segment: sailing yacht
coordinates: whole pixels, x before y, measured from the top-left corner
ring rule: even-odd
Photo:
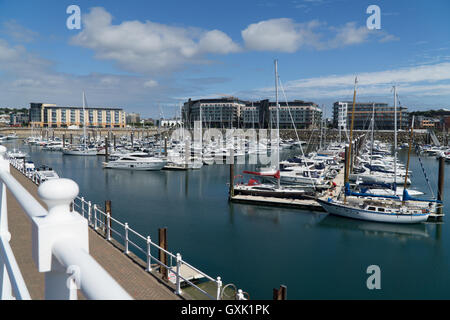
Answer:
[[[405,176],[404,194],[402,202],[397,196],[388,196],[351,192],[349,182],[349,165],[350,161],[346,161],[346,169],[344,198],[334,200],[330,198],[326,199],[316,199],[329,214],[355,219],[391,223],[416,223],[425,222],[429,216],[436,208],[436,202],[430,201],[426,204],[418,201],[409,201],[406,189],[406,177]],[[397,145],[397,123],[396,114],[397,101],[396,88],[394,85],[394,114],[395,138],[394,155],[395,159],[394,164],[394,180],[396,175]],[[356,77],[355,82],[353,102],[353,108],[350,132],[350,141],[352,141],[354,120],[357,81]],[[350,159],[352,144],[349,144],[347,159]],[[408,172],[409,158],[406,170],[406,174]],[[395,185],[397,181],[393,180]]]
[[[276,108],[276,117],[277,121],[276,132],[276,146],[275,150],[276,166],[261,168],[257,172],[247,171],[243,173],[261,177],[264,180],[270,179],[271,182],[265,183],[261,183],[254,179],[250,179],[247,184],[239,183],[235,185],[233,189],[236,194],[276,197],[281,198],[292,198],[299,199],[304,197],[307,193],[305,187],[282,186],[282,175],[286,172],[281,172],[280,167],[280,146],[279,123],[279,111],[280,107],[278,99],[278,84],[279,80],[278,73],[278,61],[274,60],[275,68],[275,86]],[[264,142],[260,141],[258,145],[258,152],[261,150],[268,150],[269,141]]]
[[[96,156],[97,154],[97,149],[95,148],[89,148],[86,143],[87,138],[86,129],[86,124],[85,107],[86,101],[85,94],[83,91],[83,121],[84,119],[83,128],[83,136],[84,134],[83,141],[83,145],[77,146],[71,146],[65,149],[63,149],[63,154],[65,155],[80,156]]]

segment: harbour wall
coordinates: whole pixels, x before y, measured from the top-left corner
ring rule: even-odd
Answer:
[[[125,136],[131,136],[132,133],[135,138],[143,138],[147,136],[153,136],[159,133],[163,133],[170,136],[172,129],[159,128],[115,128],[111,129],[107,128],[87,128],[86,131],[91,137],[103,137],[108,135]],[[48,138],[55,136],[61,138],[64,134],[67,139],[71,134],[75,137],[83,135],[83,129],[72,130],[65,128],[35,128],[32,132],[31,128],[0,128],[0,135],[6,135],[14,133],[21,138],[25,138],[31,136],[32,134]],[[314,144],[318,144],[320,140],[321,136],[319,129],[309,129],[297,130],[297,134],[293,129],[280,129],[280,137],[283,139],[292,139],[296,140],[298,135],[300,140]],[[323,131],[322,141],[328,142],[333,141],[345,141],[346,135],[342,131],[340,136],[338,129],[328,129]],[[431,144],[432,142],[429,133],[425,130],[416,130],[414,133],[414,141],[418,144]],[[394,131],[374,131],[374,139],[384,142],[390,143],[394,142]],[[398,144],[409,142],[410,132],[402,130],[397,132],[398,140]],[[435,132],[437,138],[442,145],[448,145],[448,138],[446,133],[440,132]],[[370,132],[359,130],[354,130],[354,137],[365,135],[369,138]]]

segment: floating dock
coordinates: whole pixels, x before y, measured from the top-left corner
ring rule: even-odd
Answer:
[[[323,212],[325,211],[319,203],[313,199],[291,199],[271,197],[267,197],[246,195],[235,195],[230,198],[230,201],[238,203],[244,203],[256,205],[261,205],[283,207],[289,207],[298,209],[316,211]]]
[[[295,209],[314,211],[321,212],[325,212],[322,206],[312,197],[304,199],[291,199],[275,197],[269,197],[249,195],[233,195],[229,197],[231,202],[259,205],[272,206],[282,207],[297,208]],[[339,174],[335,178],[333,181],[336,186],[320,195],[319,198],[322,199],[335,198],[341,191],[344,185],[344,170],[340,170]]]

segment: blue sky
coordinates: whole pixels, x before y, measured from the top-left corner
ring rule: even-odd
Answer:
[[[179,104],[190,97],[195,98],[231,95],[244,99],[274,98],[274,82],[273,59],[278,58],[280,78],[288,100],[301,99],[323,104],[329,117],[333,101],[352,99],[353,79],[357,74],[359,78],[358,100],[392,102],[391,86],[397,84],[401,103],[411,110],[434,108],[450,108],[450,34],[450,1],[384,1],[318,0],[275,1],[267,0],[241,1],[114,1],[63,1],[59,0],[25,1],[0,0],[0,106],[24,107],[31,102],[46,102],[61,105],[81,105],[82,90],[86,90],[88,105],[123,107],[149,117],[172,116],[177,112]],[[69,30],[66,26],[68,5],[79,5],[82,15],[81,30]],[[367,30],[367,7],[374,4],[381,8],[381,30]]]

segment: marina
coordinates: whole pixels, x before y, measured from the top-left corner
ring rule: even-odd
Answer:
[[[286,277],[286,265],[277,271],[266,269],[272,259],[287,259],[298,262],[296,267],[306,271],[310,268],[327,268],[319,260],[335,264],[342,259],[323,246],[331,247],[340,254],[347,249],[359,254],[365,246],[377,243],[389,244],[391,251],[408,244],[422,243],[423,249],[436,246],[445,238],[445,222],[398,227],[383,223],[348,221],[344,218],[328,216],[315,198],[291,199],[245,195],[230,195],[230,165],[225,163],[203,166],[200,170],[162,171],[103,170],[105,156],[89,157],[66,157],[59,151],[49,151],[38,145],[26,144],[19,140],[4,143],[10,149],[19,150],[27,154],[37,168],[43,165],[50,167],[62,177],[72,179],[80,185],[81,195],[95,203],[102,204],[108,199],[112,200],[114,210],[113,217],[119,221],[126,222],[140,234],[151,234],[153,239],[160,228],[165,227],[169,230],[169,250],[180,251],[191,263],[209,274],[219,273],[225,284],[231,284],[244,289],[251,299],[267,299],[270,295],[271,288],[283,284],[289,287],[290,298],[295,299],[310,296],[312,287],[307,287],[308,295],[303,289],[312,281],[306,276]],[[333,288],[331,292],[326,289],[325,282],[320,283],[325,286],[323,291],[314,291],[317,298],[344,296],[349,298],[364,295],[366,290],[357,291]],[[413,155],[411,161],[413,187],[426,195],[430,192],[420,187],[424,185],[418,156]],[[336,196],[343,190],[344,170],[341,162],[341,169],[332,181],[333,188],[321,192],[323,199]],[[437,162],[434,157],[426,156],[422,160],[432,172],[437,173]],[[281,151],[281,160],[286,161],[299,154],[299,149]],[[237,173],[259,169],[254,166],[234,164],[232,169]],[[294,250],[295,254],[283,257],[283,253],[276,250],[279,244]],[[363,243],[353,246],[346,241],[335,241],[345,235]],[[392,296],[420,293],[397,289],[391,291]],[[346,270],[338,268],[332,272],[338,277],[350,277]],[[188,279],[205,278],[184,269],[184,276]],[[438,255],[433,260],[438,266],[446,263],[444,256]],[[399,162],[405,162],[407,155],[405,149],[399,153]],[[146,261],[141,252],[130,247],[138,259]],[[412,259],[407,250],[399,255],[398,259]],[[201,287],[212,293],[215,289],[206,282]],[[374,254],[379,259],[385,260],[383,252],[375,250]],[[256,274],[251,262],[256,263],[262,268]],[[316,258],[311,256],[312,252],[325,251]],[[427,264],[417,261],[419,268],[425,268]],[[222,253],[213,257],[206,252],[218,252]],[[169,272],[169,282],[173,283],[173,272]],[[362,254],[361,266],[368,257]],[[277,239],[277,246],[270,238]],[[19,159],[18,166],[24,161]],[[304,262],[305,255],[310,257]]]
[[[108,1],[99,5],[85,0],[70,4],[55,0],[38,5],[31,0],[1,2],[0,6],[0,300],[147,300],[145,314],[161,313],[170,320],[207,315],[210,319],[236,317],[278,319],[307,313],[303,307],[277,300],[305,301],[348,300],[450,300],[450,138],[450,62],[448,0],[414,4],[404,0],[368,4],[357,0],[219,1]]]

